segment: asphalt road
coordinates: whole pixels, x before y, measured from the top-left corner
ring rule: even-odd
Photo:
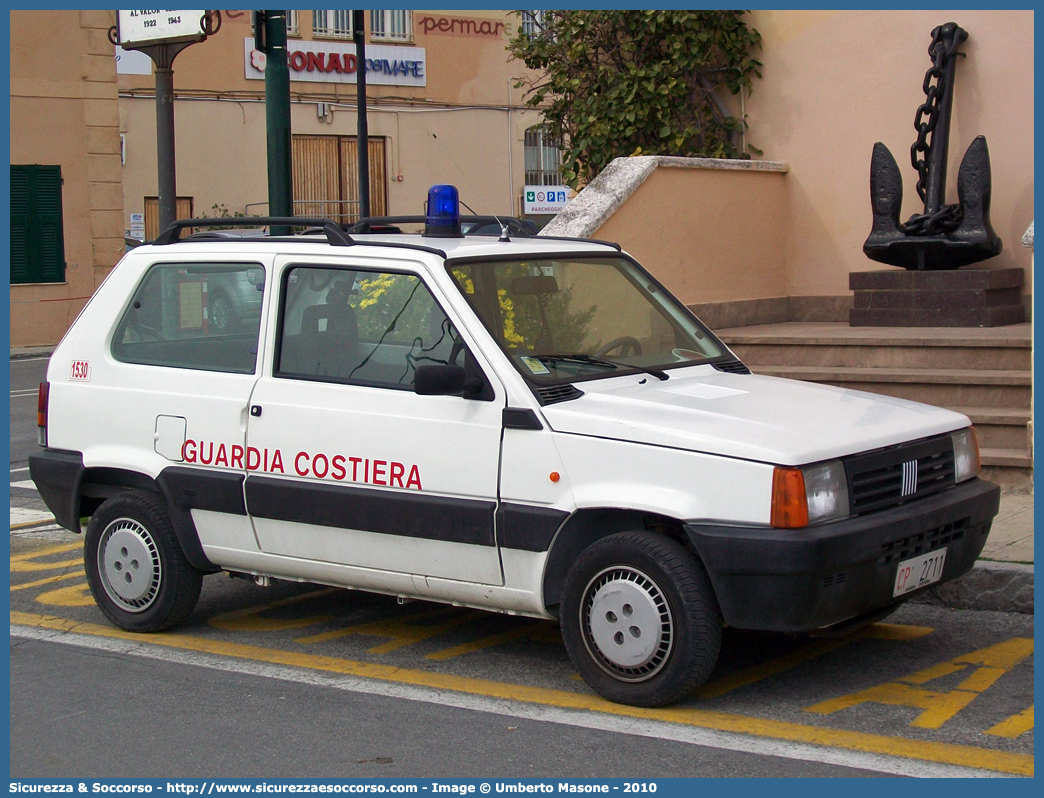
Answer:
[[[820,640],[726,630],[720,663],[698,696],[671,709],[639,710],[606,703],[591,693],[568,662],[556,624],[419,602],[398,605],[394,598],[305,584],[279,583],[266,588],[222,575],[207,576],[199,604],[185,626],[164,635],[132,635],[113,628],[95,606],[82,576],[81,537],[44,525],[11,532],[11,772],[13,776],[119,776],[278,777],[617,776],[639,778],[683,776],[1032,775],[1033,769],[1033,617],[1024,615],[950,610],[909,604],[885,621],[842,639]],[[29,479],[23,463],[35,444],[35,400],[21,397],[41,379],[43,361],[12,362],[12,484]],[[12,487],[12,505],[41,506],[31,486]]]
[[[734,752],[660,739],[588,729],[257,676],[237,674],[42,641],[11,638],[12,705],[11,777],[55,776],[146,777],[168,774],[197,778],[378,777],[483,777],[528,778],[553,776],[654,778],[687,776],[861,776],[874,774],[856,769]]]
[[[10,369],[10,410],[11,422],[10,433],[11,439],[10,444],[12,481],[16,472],[13,469],[27,467],[29,455],[38,449],[37,440],[36,415],[39,383],[45,378],[47,362],[46,357],[25,359],[11,360]],[[26,469],[22,474],[28,474]]]

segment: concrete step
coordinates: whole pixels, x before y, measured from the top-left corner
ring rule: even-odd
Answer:
[[[988,448],[980,446],[980,461],[983,466],[999,466],[1017,468],[1028,468],[1032,466],[1033,462],[1032,458],[1027,451],[1018,449]]]
[[[994,407],[1026,410],[1030,409],[1032,377],[1030,372],[1010,370],[914,369],[770,365],[751,368],[754,373],[809,381],[894,396],[944,407]]]
[[[996,328],[880,328],[852,327],[844,323],[788,322],[747,327],[719,329],[715,333],[749,365],[842,366],[853,367],[1030,370],[1032,355],[1032,329],[1029,323]]]
[[[1017,491],[1022,492],[1033,489],[1033,459],[1026,451],[1015,449],[980,448],[981,477],[1000,484],[1005,491]]]
[[[968,416],[975,426],[980,448],[1009,449],[1030,452],[1031,439],[1028,424],[1032,415],[1029,410],[1008,408],[951,407],[951,409]]]
[[[765,365],[780,365],[834,367],[976,369],[981,370],[1030,370],[1032,361],[1032,349],[1027,346],[988,347],[984,346],[951,346],[912,344],[908,341],[868,344],[856,341],[842,343],[787,343],[776,340],[740,342],[725,340],[739,358],[752,368]]]

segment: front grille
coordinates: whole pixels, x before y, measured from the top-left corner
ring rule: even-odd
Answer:
[[[536,392],[542,406],[578,398],[584,395],[584,392],[569,383],[557,385],[547,386],[541,386],[536,388]]]
[[[739,374],[751,374],[750,369],[738,359],[716,362],[711,364],[715,369],[723,372]]]
[[[955,484],[952,440],[948,434],[935,438],[881,450],[856,457],[846,458],[845,463],[849,484],[850,507],[853,514],[872,512],[931,495]]]
[[[825,588],[842,585],[847,582],[848,572],[839,572],[839,573],[828,575],[823,578],[822,585]]]
[[[969,522],[969,518],[965,518],[928,531],[883,544],[881,548],[881,555],[878,560],[879,565],[884,565],[914,557],[927,552],[942,548],[948,544],[962,538]]]

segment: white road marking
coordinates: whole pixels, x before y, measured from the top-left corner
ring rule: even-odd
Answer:
[[[24,489],[37,490],[37,488],[34,481],[30,479],[31,480],[24,480],[10,483],[12,488],[20,488]]]
[[[38,396],[38,389],[18,389],[9,391],[11,398],[17,398],[33,396]]]
[[[10,511],[11,525],[12,527],[34,523],[42,523],[55,520],[54,516],[51,512],[11,506]]]
[[[549,706],[543,706],[416,686],[388,683],[345,675],[332,675],[308,670],[168,648],[141,642],[106,638],[11,624],[10,636],[60,643],[144,658],[202,667],[219,671],[272,678],[284,681],[427,703],[512,717],[679,742],[720,749],[863,769],[899,776],[934,778],[1008,777],[1002,773],[904,758],[842,750],[704,729],[665,722],[641,720]]]
[[[13,474],[25,471],[29,471],[29,467],[25,467],[13,468],[9,471]]]
[[[44,525],[33,525],[26,528],[10,529],[10,536],[38,537],[42,539],[59,538],[64,538],[64,536],[74,534],[55,523]],[[53,533],[64,533],[58,537]]]

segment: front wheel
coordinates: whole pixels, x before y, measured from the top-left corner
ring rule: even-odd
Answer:
[[[88,584],[99,608],[118,627],[133,632],[154,632],[174,626],[186,619],[194,608],[200,593],[203,574],[187,561],[178,541],[168,514],[160,498],[144,492],[128,492],[106,500],[91,518],[86,531],[84,555]]]
[[[571,659],[588,685],[602,696],[614,702],[649,707],[671,704],[688,696],[708,678],[719,656],[723,621],[710,581],[701,563],[681,545],[667,537],[641,532],[625,532],[602,538],[583,551],[569,571],[564,587],[560,621],[564,643]]]

